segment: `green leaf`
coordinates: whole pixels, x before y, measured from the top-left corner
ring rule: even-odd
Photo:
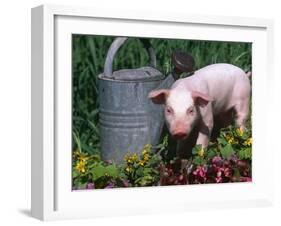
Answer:
[[[207,159],[211,159],[217,155],[216,151],[212,150],[210,150],[210,149],[206,151],[206,157]]]
[[[92,122],[89,120],[88,121],[88,122],[92,129],[94,130],[95,134],[97,134],[99,137],[99,130],[97,126]]]
[[[143,169],[142,168],[138,168],[136,171],[136,175],[140,177],[144,176],[144,174],[145,174]]]
[[[83,189],[85,189],[87,184],[87,182],[82,182],[84,183],[80,182],[77,184],[77,186],[78,190]]]
[[[238,56],[234,59],[235,64],[237,61],[239,61],[239,59],[243,57],[245,55],[249,53],[250,52],[246,51],[244,52],[243,52]]]
[[[94,155],[94,149],[93,149],[86,144],[87,143],[81,142],[80,141],[80,146],[83,151],[88,153],[92,155],[93,153]]]
[[[81,143],[78,135],[74,132],[73,131],[73,135],[75,142],[77,145],[79,152],[82,152]]]
[[[245,151],[245,158],[247,159],[251,159],[252,157],[252,148],[246,148]]]
[[[234,152],[231,144],[227,144],[227,145],[221,148],[221,154],[223,158],[228,159],[234,154]]]
[[[85,189],[88,182],[88,178],[87,176],[84,176],[80,177],[74,180],[74,184],[76,185],[78,189]]]
[[[101,177],[105,175],[105,167],[100,164],[98,165],[97,166],[92,168],[91,173],[94,181],[95,180],[96,180]]]
[[[118,168],[114,165],[110,165],[105,168],[105,173],[106,173],[110,176],[116,178],[118,176],[119,172]]]
[[[241,149],[238,153],[238,157],[242,160],[247,159],[251,160],[252,158],[252,148],[244,148],[246,149]]]
[[[198,165],[203,165],[207,162],[205,160],[198,156],[197,156],[193,159],[192,163],[193,161],[193,164]]]
[[[238,155],[239,159],[243,160],[244,158],[245,160],[245,154],[243,149],[242,149],[238,151]]]
[[[228,142],[223,138],[217,138],[219,144],[223,145],[223,146],[228,144]]]
[[[75,178],[79,176],[80,175],[78,171],[77,173],[77,170],[74,169],[72,172],[72,178]]]
[[[193,149],[192,150],[192,154],[194,154],[194,155],[198,154],[198,152],[202,149],[202,145],[201,144],[199,145],[195,145]]]
[[[153,173],[153,168],[144,168],[143,170],[143,174],[146,175]]]

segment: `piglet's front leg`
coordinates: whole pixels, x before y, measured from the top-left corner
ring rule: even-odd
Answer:
[[[199,130],[198,137],[196,143],[198,145],[202,145],[203,149],[204,148],[208,147],[212,131],[214,123],[213,120],[213,116],[211,106],[209,106],[203,113],[199,123]]]
[[[198,137],[196,143],[198,145],[202,145],[203,148],[209,147],[208,146],[210,138],[211,128],[205,128],[205,127],[199,130],[199,132]]]

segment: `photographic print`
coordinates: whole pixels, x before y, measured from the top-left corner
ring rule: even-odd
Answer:
[[[243,42],[231,42],[131,37],[116,37],[72,34],[72,151],[72,190],[84,190],[176,185],[214,184],[252,181],[252,153],[251,94],[252,44]]]

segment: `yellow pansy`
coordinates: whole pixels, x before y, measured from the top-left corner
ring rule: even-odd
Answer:
[[[252,144],[252,138],[248,138],[243,144],[247,146],[251,146]]]
[[[205,153],[204,148],[202,148],[198,151],[198,155],[201,157],[205,156],[204,155],[204,151]]]
[[[124,160],[127,161],[128,161],[129,157],[127,154],[124,156]]]
[[[144,166],[145,165],[145,161],[141,160],[140,159],[139,164],[140,166]]]
[[[87,161],[82,161],[84,160],[80,161],[82,160],[78,161],[75,167],[75,168],[78,172],[83,173],[85,172],[86,162]]]
[[[78,159],[81,161],[85,162],[90,158],[85,156],[84,156],[80,156]]]
[[[240,127],[236,129],[236,133],[237,131],[238,136],[242,137],[244,133],[244,132],[243,128]]]
[[[79,150],[78,149],[73,152],[73,156],[74,158],[78,158],[80,155],[81,154]]]
[[[152,146],[151,144],[146,144],[143,149],[144,150],[150,150]]]
[[[143,159],[145,162],[149,160],[149,155],[147,154],[146,153],[143,157]]]
[[[144,149],[142,151],[142,155],[144,155],[148,154],[148,150]]]
[[[235,141],[234,137],[230,136],[231,135],[226,135],[225,137],[228,143],[231,144],[235,143]]]
[[[124,159],[126,162],[131,164],[132,163],[136,162],[138,159],[138,158],[137,154],[131,154],[133,155],[126,154],[124,157]]]
[[[131,160],[134,162],[138,160],[138,158],[137,154],[134,153],[131,157]]]
[[[132,170],[131,169],[130,167],[126,167],[125,169],[128,173]]]

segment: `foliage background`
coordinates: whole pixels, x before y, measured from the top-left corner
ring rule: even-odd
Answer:
[[[98,75],[103,72],[104,63],[107,52],[110,45],[115,37],[82,35],[73,35],[72,39],[73,93],[72,103],[73,129],[73,150],[77,149],[90,154],[98,154],[100,149],[100,144],[98,118]],[[180,49],[190,53],[194,57],[196,69],[215,63],[230,63],[242,68],[246,71],[251,70],[251,55],[252,47],[250,43],[222,42],[213,41],[183,40],[151,39],[150,40],[156,52],[157,62],[157,69],[166,75],[172,70],[171,62],[170,58],[172,53],[175,49]],[[130,38],[118,52],[114,62],[114,70],[129,68],[135,68],[148,65],[148,55],[141,42],[136,38]]]

